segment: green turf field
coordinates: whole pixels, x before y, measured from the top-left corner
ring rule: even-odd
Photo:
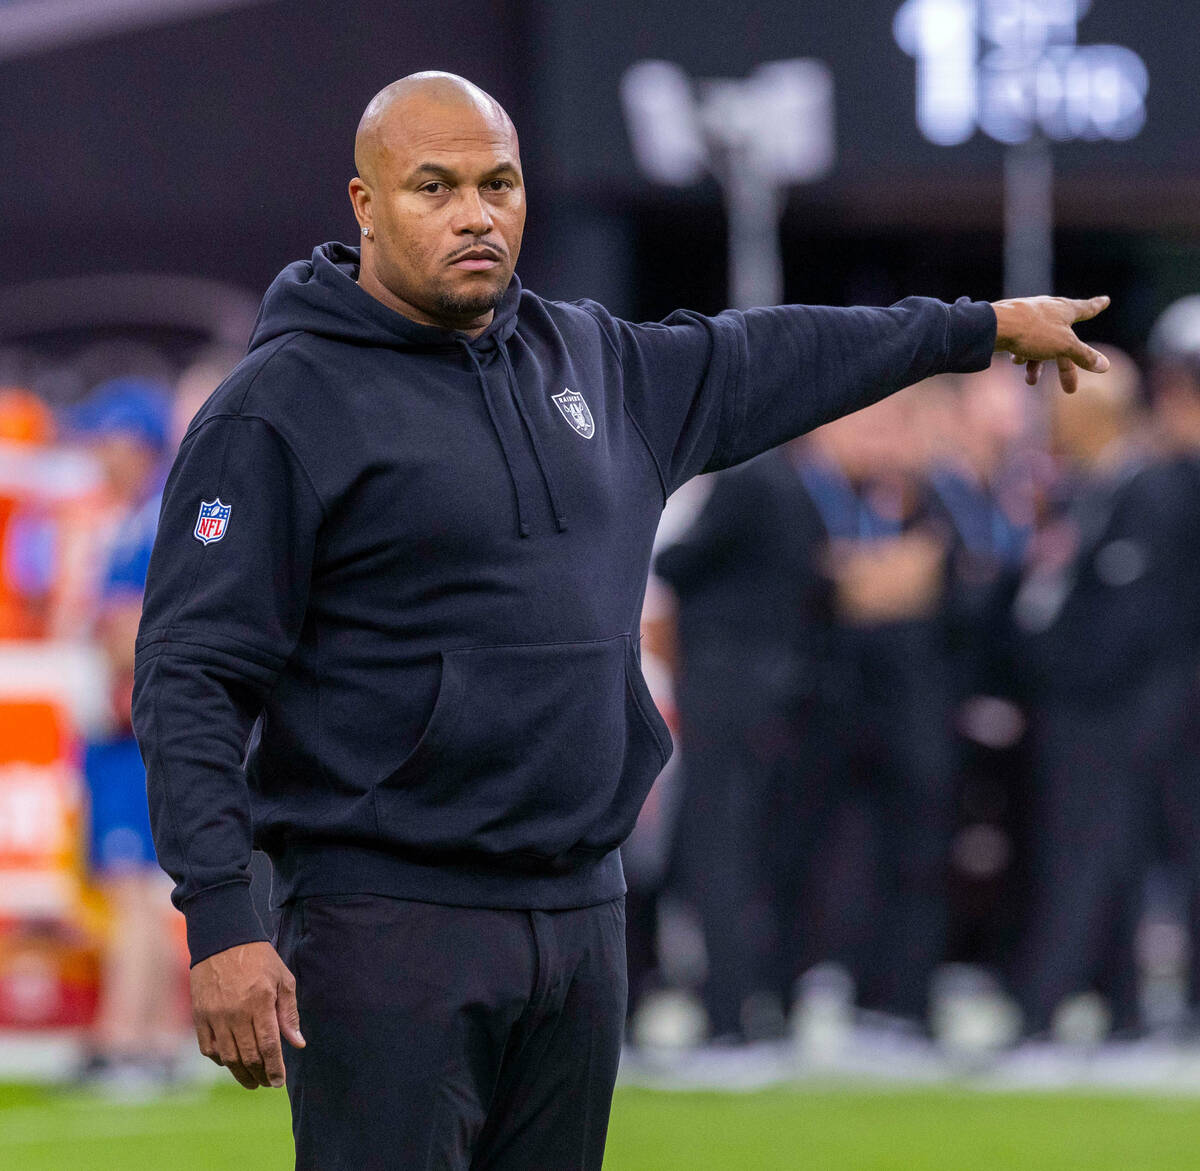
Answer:
[[[1200,1168],[1200,1100],[1069,1094],[982,1094],[964,1090],[876,1091],[779,1089],[746,1094],[670,1093],[625,1089],[618,1092],[610,1133],[606,1171],[992,1171],[1191,1171]],[[148,1106],[119,1106],[85,1095],[0,1086],[0,1167],[7,1171],[284,1171],[290,1167],[287,1109],[283,1093],[229,1087]]]

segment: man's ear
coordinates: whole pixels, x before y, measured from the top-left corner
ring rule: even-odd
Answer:
[[[349,181],[348,191],[357,221],[361,230],[371,229],[373,225],[373,218],[371,213],[372,193],[370,188],[361,177],[356,176]]]

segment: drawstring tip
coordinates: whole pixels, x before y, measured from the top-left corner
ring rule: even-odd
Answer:
[[[567,531],[567,524],[566,517],[563,515],[556,516],[557,529],[560,533]]]
[[[527,524],[523,523],[519,525],[519,537],[526,538],[530,536],[530,530]]]

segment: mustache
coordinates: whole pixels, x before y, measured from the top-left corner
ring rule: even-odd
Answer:
[[[506,251],[490,243],[477,242],[450,255],[445,259],[445,263],[450,264],[473,253],[482,253],[499,262],[503,262],[507,256]]]

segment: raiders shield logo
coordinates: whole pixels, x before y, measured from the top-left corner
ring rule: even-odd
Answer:
[[[219,497],[210,502],[202,500],[193,535],[205,545],[221,540],[225,534],[232,506],[224,504]]]
[[[595,424],[589,408],[582,395],[565,387],[562,393],[550,396],[564,417],[576,432],[588,440],[595,434]]]

